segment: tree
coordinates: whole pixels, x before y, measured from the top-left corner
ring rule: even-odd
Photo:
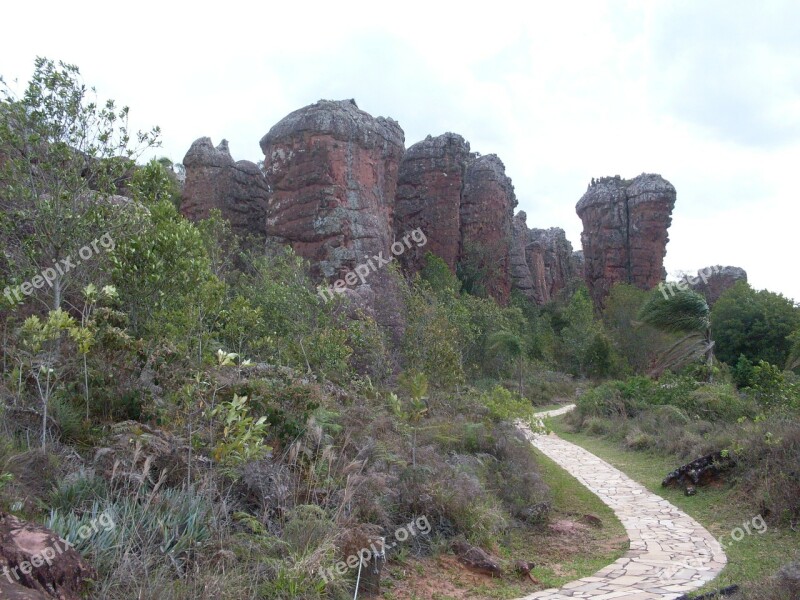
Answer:
[[[71,284],[90,281],[100,266],[98,241],[105,236],[113,242],[105,250],[112,249],[114,237],[124,231],[124,204],[109,197],[116,194],[139,153],[158,142],[159,128],[135,134],[133,141],[128,129],[128,107],[118,108],[112,99],[99,105],[93,88],[87,89],[76,66],[37,57],[33,76],[21,98],[0,77],[0,236],[14,270],[6,275],[6,296],[19,303],[31,295],[53,311],[61,307]]]
[[[711,315],[712,322],[718,347],[717,352],[719,359],[731,365],[735,364],[741,354],[755,364],[762,360],[782,367],[786,364],[791,353],[793,341],[791,335],[800,329],[800,311],[791,300],[781,295],[765,290],[757,291],[744,281],[740,281],[724,292],[714,305]]]
[[[572,373],[579,375],[601,376],[609,374],[613,362],[612,351],[608,339],[599,322],[595,321],[593,307],[586,287],[581,287],[573,295],[562,316],[566,324],[561,330],[559,343],[561,359]]]
[[[651,368],[658,355],[669,343],[670,336],[652,327],[638,321],[640,310],[649,298],[649,293],[627,283],[618,283],[612,287],[602,314],[602,320],[614,343],[615,347],[636,373],[645,373]]]
[[[507,357],[516,363],[518,380],[518,391],[520,395],[524,397],[524,387],[523,382],[525,351],[524,343],[520,337],[508,331],[498,331],[491,334],[487,340],[489,352],[495,355],[502,355]]]
[[[664,353],[659,360],[659,370],[674,368],[687,363],[700,355],[705,357],[707,369],[707,378],[711,381],[714,350],[714,342],[711,336],[711,327],[710,310],[704,296],[690,290],[680,290],[668,297],[657,291],[652,292],[649,300],[642,308],[639,316],[642,322],[666,333],[682,334],[681,338]]]

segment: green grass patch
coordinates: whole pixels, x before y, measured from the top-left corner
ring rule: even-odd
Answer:
[[[557,519],[561,516],[575,518],[588,514],[598,517],[604,523],[602,528],[591,528],[592,543],[582,548],[572,548],[569,554],[554,553],[552,558],[558,559],[557,564],[552,564],[548,561],[538,565],[534,571],[535,576],[547,587],[558,587],[570,581],[591,575],[625,554],[629,547],[624,527],[612,510],[575,478],[549,458],[537,451],[537,457],[541,470],[541,475],[551,490],[553,502],[553,515],[551,520]]]
[[[701,590],[708,590],[735,584],[742,586],[756,584],[775,573],[783,564],[800,559],[800,534],[789,529],[770,526],[762,533],[758,533],[752,522],[758,516],[743,500],[736,487],[730,484],[701,487],[694,496],[685,496],[682,489],[661,488],[662,479],[679,465],[679,461],[672,456],[644,451],[628,450],[620,447],[616,442],[584,433],[574,433],[567,430],[562,418],[547,419],[546,425],[564,439],[580,446],[606,461],[646,487],[652,492],[666,499],[694,518],[722,543],[728,558],[728,564],[719,577]],[[747,523],[751,532],[737,542],[730,535],[738,528],[744,530]]]

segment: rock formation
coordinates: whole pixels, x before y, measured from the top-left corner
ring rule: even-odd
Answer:
[[[697,274],[697,278],[692,285],[693,289],[704,296],[711,307],[726,290],[733,286],[736,282],[741,281],[747,282],[747,274],[745,270],[741,268],[732,266],[721,266],[717,265],[700,269]]]
[[[643,174],[631,180],[623,180],[619,176],[602,178],[592,183],[577,205],[577,212],[583,223],[582,243],[585,261],[584,275],[596,308],[602,308],[613,283],[624,282],[645,289],[651,289],[665,278],[663,264],[672,212],[676,198],[675,188],[658,174]]]
[[[186,217],[195,220],[207,218],[212,209],[219,209],[224,219],[229,219],[233,232],[243,235],[252,234],[263,237],[269,192],[266,180],[255,163],[248,161],[234,161],[230,154],[227,141],[223,140],[215,149],[210,138],[204,136],[193,143],[183,160],[186,171],[181,210]]]
[[[398,168],[404,151],[404,134],[399,125],[391,119],[375,118],[360,110],[353,100],[340,101],[321,101],[291,113],[272,128],[260,141],[265,157],[266,179],[272,191],[266,230],[269,237],[289,244],[300,255],[310,260],[315,270],[325,278],[341,277],[365,259],[381,252],[388,256],[393,237],[393,217]]]
[[[571,243],[567,240],[564,230],[559,228],[539,229],[528,229],[526,223],[526,214],[520,210],[514,218],[514,223],[511,261],[511,273],[514,287],[540,305],[550,301],[556,293],[565,288],[570,280],[582,274],[582,268],[575,257]]]
[[[430,136],[407,149],[400,166],[395,209],[395,235],[399,237],[420,226],[429,240],[425,247],[415,248],[403,255],[402,262],[406,270],[413,273],[421,268],[424,255],[429,251],[442,258],[454,273],[461,253],[461,197],[467,163],[470,159],[470,146],[459,134],[447,133],[434,138]]]
[[[510,264],[513,212],[517,202],[513,186],[502,162],[496,155],[491,154],[478,157],[470,162],[466,167],[461,209],[462,262],[469,270],[481,274],[480,284],[490,296],[502,304],[506,304],[510,296],[511,287]]]
[[[470,153],[470,144],[457,134],[448,133],[435,137],[429,136],[407,150],[400,166],[394,229],[396,236],[420,226],[428,238],[428,244],[404,255],[403,263],[406,270],[413,273],[421,268],[424,255],[429,251],[443,259],[454,273],[460,265],[469,279],[478,276],[481,281],[467,281],[467,288],[473,283],[502,304],[508,303],[511,286],[511,254],[513,210],[517,203],[512,183],[501,160],[495,155],[478,156]]]
[[[380,256],[386,259],[392,256],[394,205],[399,165],[404,153],[404,133],[396,121],[381,117],[375,118],[358,108],[354,100],[321,101],[293,112],[276,124],[259,142],[265,157],[265,175],[272,194],[266,221],[266,234],[271,241],[289,244],[297,254],[309,260],[316,276],[329,282],[344,277],[359,265]],[[378,320],[396,330],[400,327],[397,308],[391,301],[397,297],[388,268],[378,268],[370,275],[367,285],[382,300],[377,308]]]
[[[520,210],[514,217],[512,227],[512,243],[510,259],[511,261],[511,274],[513,287],[523,293],[527,298],[535,298],[535,290],[534,281],[530,265],[527,256],[527,248],[529,241],[529,231],[526,222],[526,213]],[[542,274],[544,270],[542,263]]]

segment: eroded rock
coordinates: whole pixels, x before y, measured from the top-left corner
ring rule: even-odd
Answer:
[[[658,174],[643,174],[628,181],[619,177],[605,177],[593,182],[575,208],[583,223],[582,243],[585,261],[584,276],[596,307],[602,308],[612,286],[620,281],[644,289],[651,289],[666,277],[663,266],[672,212],[676,198],[675,188]]]
[[[423,247],[414,248],[403,254],[401,262],[407,272],[414,273],[421,268],[425,253],[429,251],[442,259],[455,272],[461,249],[461,198],[467,164],[470,159],[470,145],[462,136],[452,133],[446,133],[436,137],[430,136],[407,149],[400,166],[395,209],[395,235],[400,238],[407,232],[419,227],[425,232],[429,242]]]
[[[723,266],[717,265],[704,268],[699,270],[697,276],[697,282],[691,287],[696,291],[704,296],[709,306],[713,305],[725,291],[731,287],[739,281],[743,281],[747,282],[747,274],[745,270],[741,268],[732,266]]]
[[[480,284],[486,292],[501,304],[507,304],[511,289],[511,247],[513,212],[517,202],[512,183],[501,160],[494,154],[477,157],[467,165],[461,208],[462,262],[466,262],[472,271],[481,274]]]
[[[269,196],[269,189],[265,178],[256,164],[246,160],[234,161],[229,151],[228,142],[224,139],[216,148],[209,137],[202,137],[193,143],[183,160],[186,173],[181,210],[188,219],[197,220],[208,218],[212,209],[220,210],[222,217],[230,221],[234,233],[261,237],[265,235],[266,213]]]

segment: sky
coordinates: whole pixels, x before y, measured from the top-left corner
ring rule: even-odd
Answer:
[[[321,99],[355,99],[363,111],[396,119],[405,131],[406,145],[450,130],[463,135],[480,154],[496,153],[504,162],[529,227],[562,227],[577,250],[582,226],[574,208],[592,177],[659,173],[676,187],[677,195],[665,265],[671,277],[714,264],[742,266],[754,288],[773,290],[800,301],[800,269],[797,264],[800,162],[800,1],[703,0],[494,2],[405,0],[401,3],[349,2],[229,2],[186,8],[163,2],[116,3],[47,1],[3,7],[4,30],[0,39],[0,74],[22,87],[31,74],[36,55],[77,64],[86,83],[96,88],[99,95],[129,106],[134,128],[162,127],[162,147],[156,153],[180,162],[194,139],[209,135],[215,144],[225,137],[235,159],[261,160],[259,139],[287,113]]]

